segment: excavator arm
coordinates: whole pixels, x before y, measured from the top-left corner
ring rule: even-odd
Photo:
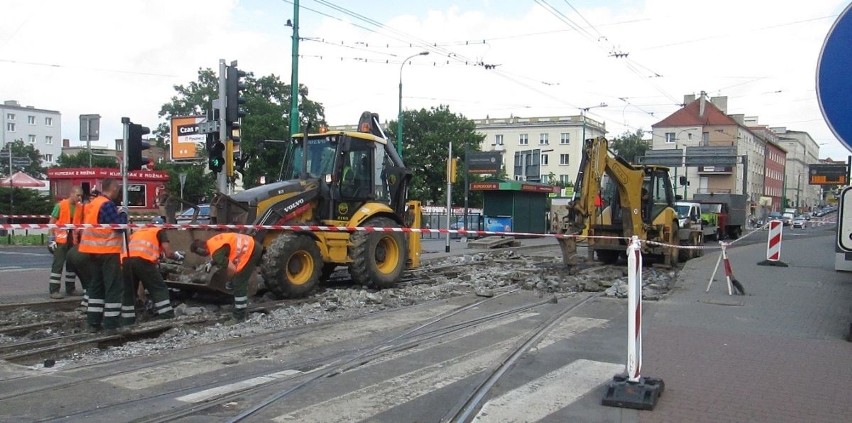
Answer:
[[[576,228],[575,233],[582,231],[589,233],[592,228],[599,223],[601,203],[600,195],[601,191],[601,181],[604,174],[608,175],[618,190],[619,206],[620,210],[616,210],[613,204],[613,214],[620,211],[623,223],[624,236],[628,237],[636,235],[643,239],[646,232],[642,217],[642,186],[644,178],[644,173],[642,169],[637,169],[619,157],[611,156],[608,149],[608,141],[602,137],[586,140],[584,145],[580,187],[580,195],[575,201],[574,208],[577,218],[575,222]]]

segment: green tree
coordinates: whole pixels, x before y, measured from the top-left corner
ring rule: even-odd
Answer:
[[[428,110],[404,111],[403,160],[408,168],[412,169],[414,175],[409,198],[421,200],[424,204],[443,204],[446,200],[446,167],[449,140],[453,142],[452,156],[463,160],[465,149],[471,152],[479,151],[484,136],[476,132],[474,122],[460,114],[452,113],[448,106],[442,105]],[[460,161],[457,181],[453,186],[453,204],[457,206],[464,204],[464,186],[463,165]],[[471,207],[478,207],[482,205],[481,192],[472,192],[468,202]],[[392,120],[389,124],[390,133],[389,137],[395,140],[397,123]],[[469,180],[476,181],[482,179],[477,177]]]
[[[268,183],[278,175],[284,149],[282,144],[262,146],[264,140],[285,140],[289,138],[290,86],[286,84],[275,74],[256,78],[252,72],[245,77],[246,88],[241,92],[246,101],[242,108],[247,112],[242,121],[240,149],[248,161],[242,176],[244,188],[249,188],[258,185],[260,176],[265,175]],[[178,85],[174,87],[177,93],[169,102],[163,105],[158,116],[167,120],[157,127],[155,135],[162,140],[164,147],[170,142],[170,126],[167,121],[173,116],[205,115],[212,104],[212,99],[218,98],[218,78],[215,72],[209,68],[198,70],[198,80],[185,85]],[[299,108],[303,126],[307,124],[314,128],[325,124],[324,108],[321,104],[308,100],[308,88],[300,85],[299,90],[302,99]],[[203,154],[200,159],[207,159],[202,146],[198,151]]]
[[[32,177],[39,179],[46,179],[46,170],[42,165],[42,156],[39,151],[31,144],[26,144],[23,140],[19,139],[8,143],[3,147],[3,151],[8,151],[11,147],[12,157],[26,158],[30,160],[30,165],[18,167],[14,165],[11,173],[9,170],[9,163],[8,159],[4,160],[0,160],[0,172],[7,176],[17,171],[22,171]]]
[[[649,143],[643,139],[644,133],[642,129],[638,129],[635,133],[626,132],[610,141],[610,148],[627,161],[631,163],[636,163],[638,157],[644,156],[646,151],[650,148]]]
[[[83,150],[73,155],[62,154],[58,157],[56,167],[61,168],[80,168],[89,167],[89,162],[90,152]],[[110,168],[120,168],[116,158],[97,155],[91,155],[91,167]]]
[[[10,187],[0,187],[0,214],[30,214],[45,215],[50,213],[54,204],[50,196],[42,195],[38,190],[23,188],[11,188],[12,194],[12,204],[10,205]]]

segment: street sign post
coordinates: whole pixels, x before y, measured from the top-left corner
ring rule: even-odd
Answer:
[[[852,152],[852,110],[849,106],[849,100],[852,96],[852,80],[849,76],[849,71],[852,67],[852,35],[852,4],[849,4],[839,16],[826,37],[817,65],[816,86],[818,101],[824,118],[829,127],[841,143]]]

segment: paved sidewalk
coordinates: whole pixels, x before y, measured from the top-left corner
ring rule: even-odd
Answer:
[[[667,387],[655,410],[639,413],[642,422],[831,422],[852,421],[852,344],[844,340],[852,314],[852,274],[833,271],[833,235],[809,238],[784,237],[782,259],[789,264],[789,268],[756,266],[765,256],[765,243],[729,249],[734,276],[746,287],[747,296],[728,296],[725,284],[719,274],[708,294],[705,289],[718,255],[717,251],[687,263],[679,278],[678,285],[664,301],[646,304],[643,375],[662,378]]]

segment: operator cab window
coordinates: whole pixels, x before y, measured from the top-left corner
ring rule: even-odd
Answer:
[[[368,199],[373,198],[374,187],[375,151],[373,143],[357,139],[351,139],[349,151],[342,156],[343,164],[340,185],[340,192],[342,197],[354,199]]]

